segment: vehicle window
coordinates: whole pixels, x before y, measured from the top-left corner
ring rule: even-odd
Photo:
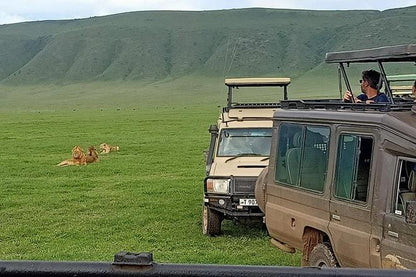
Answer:
[[[367,137],[351,134],[344,134],[340,136],[339,141],[336,170],[335,189],[335,196],[350,200],[367,201],[368,183],[369,183],[371,159],[373,148],[373,140],[371,137]]]
[[[397,179],[396,182],[397,185],[396,194],[394,205],[394,213],[401,216],[404,215],[405,210],[407,201],[416,201],[416,180],[415,176],[416,172],[416,163],[413,159],[413,161],[405,159],[399,159]]]
[[[229,129],[224,129],[221,131],[219,143],[217,156],[237,156],[241,155],[254,156],[270,156],[270,149],[272,133],[272,128],[243,128],[233,129]]]
[[[330,131],[329,127],[323,126],[310,126],[298,124],[282,124],[279,129],[279,144],[277,149],[276,172],[276,181],[284,184],[322,192],[324,185],[327,170],[329,137]]]

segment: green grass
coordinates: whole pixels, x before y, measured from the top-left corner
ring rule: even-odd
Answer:
[[[0,86],[0,144],[5,147],[0,156],[0,260],[111,261],[118,251],[153,252],[156,262],[173,263],[241,264],[300,266],[300,254],[286,254],[270,244],[265,227],[240,225],[227,221],[223,223],[223,235],[213,238],[204,236],[201,232],[204,170],[203,150],[207,150],[209,143],[208,126],[216,122],[218,113],[226,98],[226,88],[223,77],[203,78],[196,75],[156,82],[99,82],[52,85]],[[302,79],[293,79],[289,89],[289,97],[296,98],[320,96],[336,97],[336,68],[326,67],[323,74],[319,71],[311,71]],[[120,152],[100,156],[100,162],[86,166],[60,168],[55,165],[70,157],[74,144],[86,148],[104,142],[120,145]],[[277,88],[277,95],[282,96],[281,89]]]
[[[111,261],[117,251],[152,251],[157,262],[172,263],[243,264],[300,266],[300,254],[286,254],[271,245],[266,229],[256,226],[246,226],[225,222],[222,236],[212,238],[202,235],[201,226],[204,169],[203,150],[207,149],[209,141],[208,127],[217,117],[218,107],[209,105],[195,106],[101,110],[98,106],[92,109],[13,112],[0,112],[0,142],[4,147],[0,159],[0,260]],[[79,145],[85,149],[90,145],[98,146],[102,142],[119,145],[121,151],[100,156],[100,162],[85,166],[60,168],[55,164],[70,157],[72,146]]]

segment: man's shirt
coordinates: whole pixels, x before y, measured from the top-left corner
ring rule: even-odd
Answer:
[[[387,97],[384,93],[379,93],[375,96],[369,99],[366,94],[363,93],[356,97],[363,102],[370,100],[374,101],[374,103],[385,103],[389,102],[389,101]]]

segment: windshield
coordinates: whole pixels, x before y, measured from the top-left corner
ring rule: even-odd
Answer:
[[[221,131],[218,150],[217,156],[239,156],[243,155],[252,156],[270,156],[270,149],[272,133],[272,128],[243,128],[233,129],[229,129],[224,129]]]

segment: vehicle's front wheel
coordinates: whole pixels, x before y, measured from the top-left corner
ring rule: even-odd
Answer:
[[[221,229],[222,215],[217,212],[210,209],[206,206],[204,204],[203,211],[203,234],[210,236],[215,236],[220,234],[221,233]]]
[[[337,267],[338,265],[334,254],[333,253],[329,243],[318,243],[312,250],[310,253],[309,258],[309,266],[320,267]]]

